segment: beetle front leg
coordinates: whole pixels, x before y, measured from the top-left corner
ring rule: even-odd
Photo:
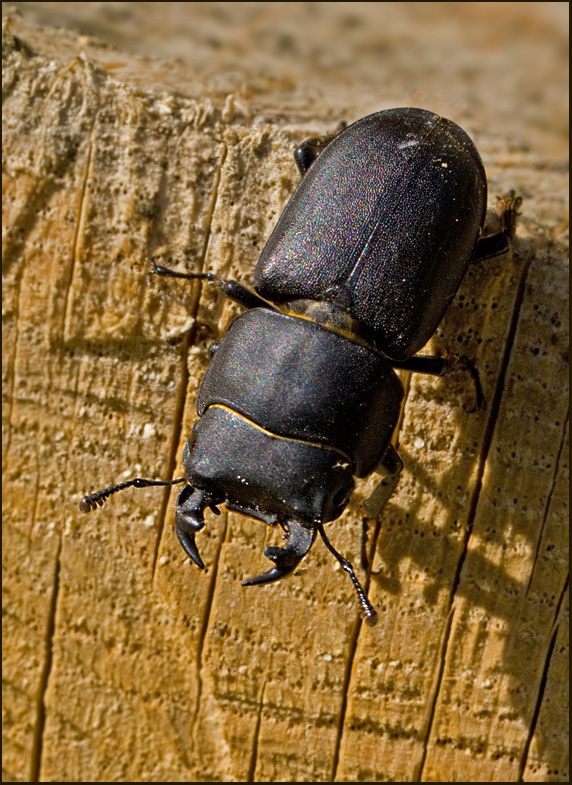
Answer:
[[[371,566],[367,552],[368,530],[368,523],[369,519],[379,520],[386,506],[396,489],[403,469],[403,463],[394,446],[390,444],[374,471],[383,477],[367,499],[362,502],[361,506],[366,514],[362,521],[361,554],[361,565],[364,570],[370,572]]]
[[[478,242],[471,260],[471,264],[476,263],[500,256],[509,251],[516,232],[517,219],[519,215],[518,210],[522,203],[522,198],[517,196],[512,190],[498,199],[498,204],[501,226],[501,231],[491,235],[481,238]]]
[[[374,472],[383,476],[383,478],[375,488],[372,493],[361,505],[365,511],[368,518],[375,519],[380,517],[384,509],[395,490],[399,481],[401,473],[403,469],[403,462],[394,447],[390,444]]]

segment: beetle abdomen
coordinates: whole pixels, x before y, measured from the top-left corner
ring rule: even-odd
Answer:
[[[276,303],[299,298],[319,299],[331,287],[344,284],[353,296],[352,315],[373,331],[379,348],[390,358],[401,361],[417,352],[430,338],[461,281],[474,250],[486,211],[486,176],[478,153],[468,135],[457,125],[433,113],[417,109],[397,109],[374,114],[351,125],[330,143],[311,167],[288,204],[261,255],[253,277],[258,294]]]
[[[243,314],[233,322],[219,346],[207,371],[198,396],[197,411],[201,417],[211,405],[218,404],[229,407],[275,435],[333,447],[345,453],[352,462],[355,476],[364,476],[371,472],[387,448],[399,415],[403,391],[401,383],[388,363],[378,352],[358,344],[307,319],[282,314],[266,309],[254,309]]]

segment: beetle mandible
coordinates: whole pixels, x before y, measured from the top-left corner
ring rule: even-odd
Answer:
[[[366,623],[374,625],[377,615],[350,563],[336,551],[325,534],[324,524],[341,516],[358,479],[376,472],[384,477],[364,505],[369,518],[378,517],[395,488],[403,465],[391,441],[404,395],[395,368],[442,376],[459,367],[470,371],[476,386],[476,409],[484,404],[477,371],[467,357],[414,356],[432,336],[470,264],[507,252],[514,233],[519,200],[511,192],[501,203],[501,232],[481,238],[487,203],[486,175],[479,155],[469,136],[453,122],[423,109],[404,108],[378,112],[354,123],[332,138],[306,140],[294,153],[302,179],[263,250],[254,272],[254,291],[210,273],[181,273],[153,264],[158,275],[206,280],[248,310],[232,322],[214,352],[197,397],[198,418],[182,456],[186,477],[168,481],[133,479],[84,497],[79,508],[87,513],[121,488],[185,483],[176,503],[176,534],[186,553],[199,568],[204,568],[194,537],[204,527],[204,511],[219,504],[285,530],[285,546],[265,548],[264,555],[275,564],[269,571],[244,581],[242,585],[269,584],[293,572],[319,535],[352,579]]]

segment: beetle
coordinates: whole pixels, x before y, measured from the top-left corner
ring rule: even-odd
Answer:
[[[293,572],[319,535],[353,581],[365,622],[373,625],[378,617],[349,561],[336,551],[325,534],[324,525],[342,515],[358,479],[376,472],[383,477],[364,507],[369,518],[378,517],[395,489],[403,464],[391,441],[405,395],[396,368],[442,376],[460,367],[470,372],[476,387],[476,409],[484,405],[478,374],[468,357],[416,356],[435,331],[470,264],[507,252],[514,234],[519,200],[512,191],[501,203],[501,232],[481,238],[487,203],[487,183],[483,165],[471,138],[455,123],[424,109],[403,108],[378,112],[355,122],[334,137],[307,140],[295,150],[295,160],[303,177],[264,248],[255,269],[253,290],[210,273],[179,272],[151,263],[157,275],[207,281],[245,308],[215,347],[197,397],[197,420],[183,453],[184,477],[169,481],[133,479],[84,497],[79,508],[86,513],[123,488],[184,483],[176,504],[176,534],[187,555],[201,570],[204,566],[194,538],[204,525],[204,510],[218,511],[219,504],[285,530],[285,546],[265,548],[264,555],[274,563],[269,571],[244,581],[242,585],[269,584]]]

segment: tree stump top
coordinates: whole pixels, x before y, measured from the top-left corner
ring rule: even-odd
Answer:
[[[3,205],[4,781],[568,781],[567,734],[567,111],[565,3],[15,3],[4,18]],[[149,258],[192,270],[207,270],[249,283],[256,259],[299,178],[292,156],[293,145],[382,108],[421,105],[456,120],[474,139],[486,165],[493,225],[494,196],[513,188],[524,198],[514,255],[472,268],[427,350],[468,354],[480,368],[488,410],[471,415],[462,408],[469,394],[464,376],[436,379],[404,376],[408,396],[397,436],[406,471],[374,536],[375,558],[368,593],[381,618],[373,630],[360,625],[351,585],[323,548],[315,547],[299,573],[270,588],[242,588],[239,581],[262,570],[264,545],[280,543],[277,531],[232,513],[211,517],[199,536],[205,571],[190,566],[172,532],[175,491],[127,490],[87,517],[77,510],[83,494],[136,475],[166,479],[182,475],[181,453],[194,421],[197,389],[208,363],[208,347],[238,311],[206,288],[149,277]],[[372,484],[364,480],[346,514],[328,529],[337,549],[359,564],[361,501]]]

